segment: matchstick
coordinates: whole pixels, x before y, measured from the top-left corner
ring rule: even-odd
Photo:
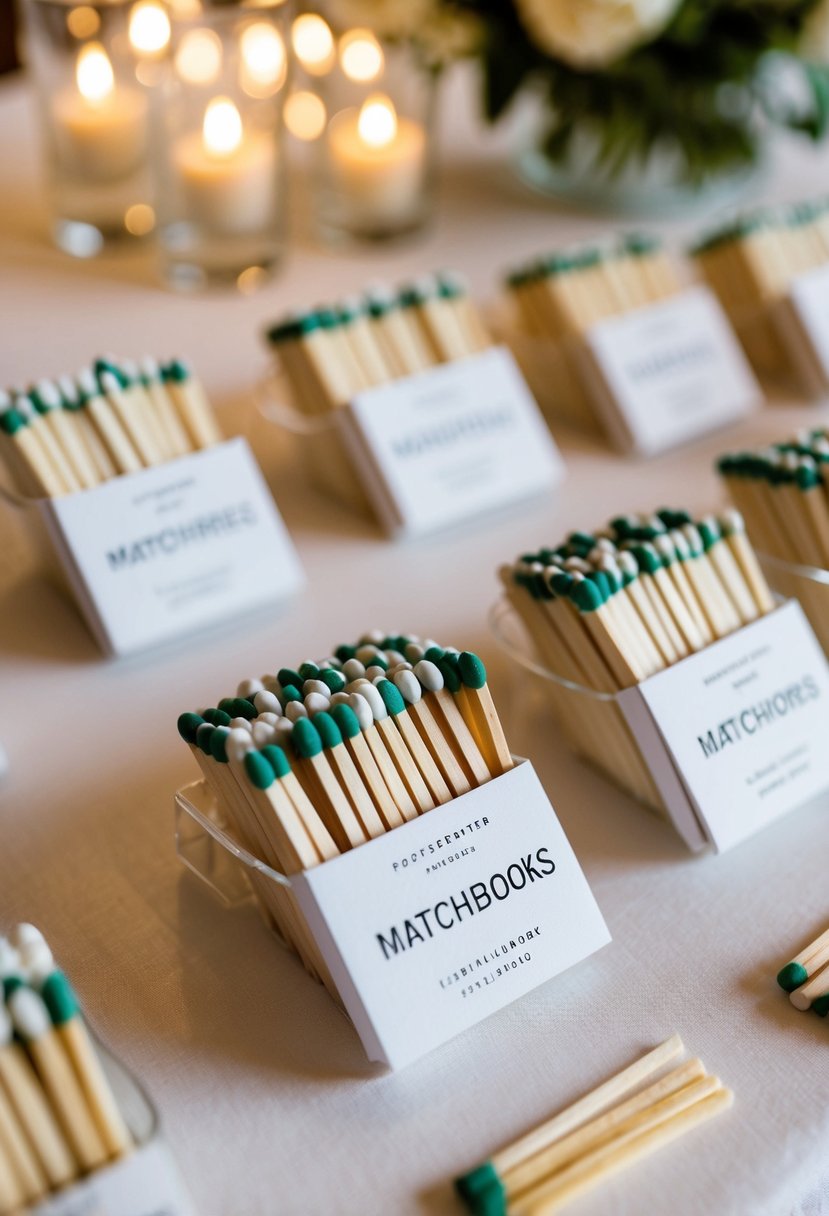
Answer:
[[[4,1004],[0,1001],[0,1080],[18,1121],[35,1153],[44,1175],[51,1187],[57,1189],[67,1184],[77,1175],[77,1168],[68,1145],[23,1048],[13,1041],[13,1029],[10,1016]]]
[[[54,968],[42,981],[40,992],[55,1027],[73,1066],[107,1152],[112,1157],[120,1157],[131,1149],[133,1142],[86,1026],[73,988],[62,971]]]
[[[786,992],[791,992],[808,981],[816,969],[813,960],[818,956],[822,957],[825,951],[829,950],[829,928],[801,951],[777,973],[777,982]]]
[[[51,467],[64,493],[73,493],[81,488],[81,484],[71,467],[67,458],[58,442],[45,417],[38,413],[30,397],[25,394],[15,397],[14,407],[18,413],[24,417],[37,441],[41,446],[45,459]]]
[[[224,440],[201,383],[190,366],[181,359],[176,359],[162,368],[162,377],[179,415],[181,421],[195,448],[200,449],[216,445]]]
[[[38,497],[54,497],[65,493],[65,485],[55,470],[23,413],[13,405],[0,413],[0,431],[7,440],[3,449],[18,487],[24,493],[32,493]]]
[[[78,1160],[85,1170],[97,1170],[107,1159],[107,1154],[63,1045],[52,1023],[42,998],[31,988],[23,986],[15,989],[7,999],[7,1005],[14,1027],[30,1054],[65,1136]]]
[[[110,361],[99,359],[94,366],[100,390],[109,402],[123,429],[144,467],[151,467],[163,462],[163,456],[157,446],[154,433],[149,422],[149,411],[145,406],[146,395],[130,384],[129,380],[120,367]]]
[[[77,379],[83,398],[84,405],[113,464],[120,475],[139,471],[144,466],[139,455],[112,404],[102,392],[92,369],[84,369],[78,375]]]
[[[100,483],[99,478],[92,460],[85,446],[72,414],[64,408],[60,392],[55,383],[42,379],[31,391],[30,399],[50,430],[58,448],[63,454],[75,478],[75,488],[89,488]]]
[[[48,1183],[43,1170],[24,1134],[9,1100],[0,1086],[0,1153],[8,1162],[11,1168],[10,1172],[18,1183],[21,1200],[25,1203],[30,1204],[44,1198],[48,1189]],[[2,1191],[0,1192],[0,1211],[3,1207]]]
[[[61,375],[57,382],[64,408],[72,414],[82,443],[94,470],[98,483],[117,475],[117,471],[86,409],[87,401],[78,384],[67,375]]]

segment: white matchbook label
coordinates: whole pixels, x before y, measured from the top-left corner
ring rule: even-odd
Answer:
[[[30,1216],[195,1216],[195,1210],[186,1192],[176,1164],[163,1141],[157,1138],[138,1148],[122,1159],[106,1166],[43,1202],[26,1209]]]
[[[304,581],[297,555],[261,473],[245,440],[238,438],[167,463],[115,478],[83,493],[37,501],[59,557],[88,623],[103,649],[110,654],[126,654],[210,626],[286,597],[299,589]]]
[[[791,361],[805,388],[814,395],[822,395],[829,387],[829,262],[797,277],[791,284],[787,295],[775,303],[773,313],[779,333],[786,347]]]
[[[721,853],[829,788],[829,664],[797,601],[789,601],[776,610],[622,693],[617,697],[679,832],[693,848],[709,842]]]
[[[745,416],[761,402],[761,392],[745,356],[717,300],[707,288],[695,285],[669,298],[598,323],[586,335],[581,362],[585,381],[614,444],[623,451],[647,457],[681,444]]]
[[[564,464],[537,406],[511,354],[501,346],[361,392],[335,416],[367,494],[383,527],[390,535],[429,533],[549,490],[564,478]]]
[[[378,838],[291,879],[292,886],[370,1059],[398,1068],[416,1059],[580,961],[610,941],[610,935],[576,857],[530,763],[522,760],[511,771]]]

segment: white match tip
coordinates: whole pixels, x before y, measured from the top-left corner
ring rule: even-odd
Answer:
[[[406,656],[403,654],[396,650],[387,650],[385,653],[385,658],[390,667],[406,661]]]
[[[371,665],[366,668],[365,678],[373,683],[386,677],[387,673],[386,669],[378,665]]]
[[[311,692],[304,697],[304,705],[307,712],[310,715],[320,712],[324,712],[328,711],[330,704],[328,696],[324,696],[315,692]]]
[[[7,938],[3,937],[0,940],[0,977],[19,974],[21,970],[21,959],[18,951]]]
[[[377,646],[372,644],[367,644],[359,647],[356,652],[356,659],[367,666],[371,663],[374,658],[378,656],[380,652]]]
[[[139,364],[141,371],[145,377],[155,380],[160,380],[160,373],[158,361],[154,356],[148,355],[144,355],[140,360]]]
[[[296,722],[299,718],[308,716],[308,711],[303,703],[295,701],[291,701],[286,705],[285,713],[288,719],[292,722]]]
[[[25,418],[30,419],[34,417],[36,413],[34,406],[30,398],[24,394],[16,397],[14,403],[15,407]]]
[[[383,630],[376,628],[365,632],[359,639],[361,645],[370,644],[375,646],[379,646],[387,635]]]
[[[248,735],[252,734],[252,723],[247,719],[241,716],[231,719],[230,726],[231,730],[245,731]]]
[[[325,698],[327,702],[330,698],[330,689],[322,680],[310,679],[304,682],[302,691],[306,696],[312,694],[317,694]]]
[[[408,643],[405,649],[406,658],[414,664],[415,664],[424,657],[425,651],[423,647],[416,643]]]
[[[41,400],[48,406],[54,408],[58,408],[62,405],[60,393],[55,383],[49,380],[44,379],[37,382],[36,386],[36,391]]]
[[[257,748],[261,748],[275,742],[277,735],[275,724],[257,720],[253,725],[252,739],[254,744]]]
[[[93,370],[90,368],[83,368],[76,376],[77,382],[84,394],[95,397],[98,393],[98,388]]]
[[[128,379],[136,381],[139,377],[139,366],[137,361],[131,358],[126,358],[121,360],[121,369]]]
[[[11,407],[12,403],[11,395],[5,390],[0,389],[0,412],[5,412]]]
[[[117,377],[112,373],[108,371],[102,371],[99,378],[99,382],[102,390],[108,393],[112,391],[117,393],[121,391],[120,383]]]
[[[366,698],[361,693],[350,693],[347,702],[357,718],[362,731],[366,731],[373,726],[374,718],[371,708]]]
[[[254,678],[251,678],[241,681],[237,688],[237,697],[248,699],[252,697],[256,694],[264,690],[264,685],[261,680]]]
[[[280,701],[272,691],[263,688],[252,697],[254,704],[260,715],[266,713],[273,713],[280,716],[282,712],[282,707]]]
[[[7,999],[7,1006],[15,1029],[24,1040],[37,1040],[48,1033],[52,1025],[46,1005],[38,993],[28,987],[17,987]]]
[[[69,375],[60,375],[57,381],[58,387],[63,398],[67,401],[76,402],[79,396],[78,389],[76,384]]]
[[[335,707],[341,704],[346,704],[347,706],[350,702],[350,694],[344,691],[340,691],[332,695],[330,703],[330,707]]]
[[[56,968],[55,961],[51,951],[46,943],[42,942],[39,946],[33,946],[26,953],[23,960],[26,974],[31,985],[39,990],[48,976],[52,974]]]
[[[26,951],[38,946],[46,945],[46,939],[42,932],[33,924],[23,922],[14,927],[10,936],[11,943],[25,956]]]
[[[351,681],[357,678],[365,676],[365,665],[356,658],[353,658],[346,661],[343,665],[342,671],[347,680]]]
[[[421,685],[429,691],[438,691],[444,687],[444,678],[437,665],[430,661],[421,659],[415,666],[414,672]]]
[[[7,1010],[4,1004],[0,1001],[0,1046],[6,1046],[12,1041],[13,1029],[11,1019]]]
[[[254,748],[252,731],[232,727],[227,736],[225,745],[228,758],[237,762],[243,762],[245,755]]]
[[[262,722],[274,725],[278,722],[281,716],[281,711],[277,713],[277,712],[266,711],[260,714],[254,722]]]
[[[368,683],[361,685],[359,695],[365,698],[371,709],[373,717],[375,721],[381,721],[388,717],[388,711],[381,695],[374,685]]]
[[[401,694],[406,702],[410,704],[417,704],[420,700],[422,696],[422,689],[419,681],[412,671],[406,670],[401,670],[395,674],[393,681],[398,690]]]

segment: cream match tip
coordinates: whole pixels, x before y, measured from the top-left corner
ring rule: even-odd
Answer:
[[[47,1034],[53,1025],[44,1001],[33,989],[23,986],[15,989],[7,999],[7,1005],[15,1030],[26,1040],[36,1040]]]

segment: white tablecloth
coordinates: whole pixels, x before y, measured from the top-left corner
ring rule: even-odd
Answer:
[[[738,1094],[734,1111],[582,1201],[575,1211],[594,1214],[812,1216],[829,1211],[827,1024],[794,1012],[773,981],[777,968],[826,923],[827,798],[722,857],[690,858],[670,831],[568,756],[543,708],[514,706],[485,623],[497,562],[615,512],[674,504],[705,510],[719,499],[711,458],[722,449],[786,433],[818,411],[777,408],[734,430],[647,464],[628,463],[579,438],[564,442],[570,480],[556,497],[419,544],[397,548],[307,489],[289,455],[278,454],[261,420],[251,431],[309,576],[308,592],[283,612],[122,663],[103,662],[71,604],[36,575],[5,511],[0,598],[0,734],[12,766],[1,791],[0,926],[25,918],[42,926],[77,985],[99,1033],[149,1087],[202,1216],[383,1216],[457,1211],[449,1179],[676,1030]],[[227,913],[180,870],[172,847],[172,792],[197,774],[174,729],[178,711],[222,696],[242,677],[329,647],[373,626],[423,632],[484,653],[517,751],[533,758],[605,913],[615,941],[598,955],[397,1075],[367,1067],[355,1036],[327,996],[268,935],[252,909]],[[228,429],[251,425],[250,391],[264,364],[260,330],[278,312],[358,288],[367,280],[451,264],[468,273],[479,294],[491,294],[497,270],[558,241],[600,230],[601,225],[529,197],[511,182],[499,140],[474,135],[470,104],[461,80],[451,111],[439,221],[425,238],[397,247],[337,256],[311,248],[302,226],[284,274],[259,296],[180,299],[156,287],[151,253],[133,253],[80,266],[48,248],[29,106],[19,83],[0,86],[2,381],[25,381],[76,367],[99,351],[181,353],[195,361]],[[829,184],[823,154],[786,154],[766,183],[768,192],[794,198]]]

